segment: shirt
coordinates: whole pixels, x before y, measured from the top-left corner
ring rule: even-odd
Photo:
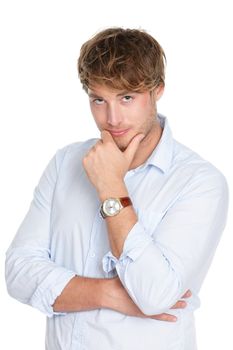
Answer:
[[[121,256],[117,259],[111,253],[105,221],[99,214],[100,202],[95,189],[89,180],[82,165],[82,159],[91,147],[96,143],[97,139],[74,143],[59,150],[49,163],[35,189],[34,197],[28,212],[7,252],[6,265],[6,278],[8,290],[11,296],[38,309],[47,315],[46,350],[107,350],[111,349],[122,350],[195,350],[196,346],[194,311],[199,305],[199,291],[211,262],[226,221],[228,201],[228,188],[225,178],[220,171],[197,154],[174,139],[166,118],[162,115],[158,115],[163,131],[159,143],[145,163],[138,167],[128,171],[124,179],[138,219],[126,238]],[[145,314],[150,315],[168,312],[178,316],[177,322],[167,322],[130,316],[108,309],[66,313],[56,313],[51,306],[67,284],[75,275],[100,278],[109,278],[117,275],[133,300]],[[185,309],[168,310],[189,288],[192,292],[192,297],[187,299],[188,305]]]

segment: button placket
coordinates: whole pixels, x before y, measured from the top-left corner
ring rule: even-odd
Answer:
[[[93,274],[93,269],[95,272],[96,268],[96,261],[98,257],[98,250],[96,246],[96,237],[98,233],[99,225],[102,221],[103,220],[102,217],[99,216],[99,210],[98,210],[95,216],[92,228],[92,230],[89,245],[88,254],[87,252],[87,257],[84,270],[84,274],[88,277],[89,273]]]

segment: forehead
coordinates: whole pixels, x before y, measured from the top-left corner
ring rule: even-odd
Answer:
[[[99,84],[92,84],[88,89],[88,94],[92,93],[97,94],[101,93],[106,94],[116,94],[116,95],[124,92],[125,90],[121,89],[123,90],[118,89],[114,89],[108,86]]]
[[[90,97],[104,97],[108,96],[115,97],[120,97],[129,94],[138,94],[141,92],[137,92],[124,89],[114,89],[108,86],[104,85],[96,84],[94,84],[89,87],[87,92]]]

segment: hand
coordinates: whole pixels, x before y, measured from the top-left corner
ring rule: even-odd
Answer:
[[[156,319],[162,321],[176,322],[175,321],[177,320],[176,316],[167,313],[163,313],[161,314],[155,315],[151,318]],[[182,300],[180,300],[170,309],[184,309],[187,305],[186,301]],[[192,294],[190,290],[187,290],[185,294],[183,295],[181,299],[188,298],[192,296]]]
[[[106,193],[112,195],[123,196],[127,194],[124,182],[124,177],[128,170],[138,148],[140,142],[144,136],[143,134],[139,134],[134,137],[129,144],[126,150],[123,152],[119,149],[114,140],[109,132],[104,130],[101,134],[101,139],[92,147],[83,160],[83,166],[90,180],[96,189],[100,196]]]
[[[130,316],[146,318],[150,318],[162,321],[174,322],[177,320],[176,316],[166,313],[156,315],[148,316],[144,314],[140,310],[130,297],[124,288],[119,278],[117,277],[108,280],[108,285],[105,291],[107,291],[107,295],[105,295],[105,299],[104,306],[106,307],[122,313]],[[171,309],[182,309],[186,307],[187,303],[183,300],[179,300]],[[190,297],[192,294],[189,289],[182,297],[182,299]]]

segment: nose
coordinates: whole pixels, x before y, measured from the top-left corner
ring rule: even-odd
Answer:
[[[122,117],[119,109],[116,104],[108,104],[107,111],[107,121],[109,125],[114,126],[120,125],[122,121]]]

